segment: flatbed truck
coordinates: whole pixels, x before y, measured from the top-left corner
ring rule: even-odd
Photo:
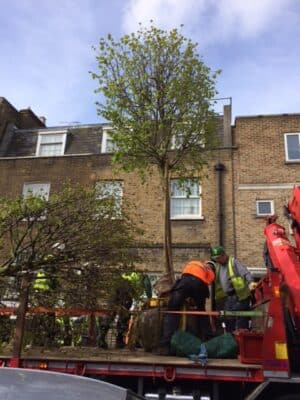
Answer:
[[[105,350],[86,348],[62,349],[56,353],[45,351],[35,352],[31,351],[23,352],[17,360],[9,354],[0,354],[0,364],[4,367],[16,367],[47,370],[94,377],[129,388],[148,399],[171,400],[227,400],[231,399],[260,400],[293,400],[300,399],[300,237],[300,187],[295,187],[286,209],[294,233],[295,245],[291,244],[283,227],[277,224],[274,216],[268,218],[264,232],[266,241],[265,252],[266,274],[260,280],[255,291],[253,309],[262,312],[262,317],[254,319],[251,331],[239,331],[235,334],[239,347],[239,355],[237,359],[209,359],[201,362],[185,358],[156,355],[139,350],[131,351],[127,349],[117,350]]]
[[[183,357],[159,356],[140,350],[131,351],[126,349],[118,350],[104,350],[87,347],[85,348],[63,348],[59,351],[33,349],[23,353],[19,364],[21,368],[39,369],[99,378],[115,384],[129,388],[140,395],[148,395],[148,398],[156,398],[149,395],[158,394],[162,400],[164,392],[170,394],[168,398],[179,399],[184,395],[192,399],[221,399],[226,398],[242,399],[241,394],[246,394],[264,380],[262,365],[243,363],[237,359],[210,359],[203,365]],[[11,355],[0,355],[1,367],[13,367]],[[227,397],[223,396],[228,393]]]

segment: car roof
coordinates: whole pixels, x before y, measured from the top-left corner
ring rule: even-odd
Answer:
[[[87,400],[124,400],[128,399],[128,390],[124,388],[105,382],[99,380],[73,375],[48,371],[35,370],[15,368],[8,368],[2,367],[0,370],[0,398],[8,400],[75,400],[89,399]]]

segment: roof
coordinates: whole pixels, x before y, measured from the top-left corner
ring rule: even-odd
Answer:
[[[240,119],[245,119],[256,118],[254,119],[261,118],[271,118],[294,117],[299,117],[300,115],[300,113],[284,113],[280,114],[265,114],[253,115],[237,116],[236,115],[235,120]]]
[[[6,134],[6,138],[2,146],[0,144],[0,156],[13,158],[16,157],[35,157],[39,134],[63,133],[67,133],[67,137],[64,155],[80,155],[101,154],[101,148],[103,129],[110,126],[109,122],[99,124],[78,125],[58,126],[41,128],[19,129],[13,126]],[[218,116],[217,123],[217,133],[222,140],[224,133],[223,120],[223,116]]]
[[[67,139],[64,155],[81,154],[99,154],[101,150],[102,130],[103,126],[99,124],[94,125],[73,126],[63,127],[55,127],[40,129],[29,129],[23,130],[17,129],[13,129],[10,142],[5,153],[4,157],[22,157],[35,156],[38,137],[39,133],[48,134],[58,132],[62,133],[67,132]]]

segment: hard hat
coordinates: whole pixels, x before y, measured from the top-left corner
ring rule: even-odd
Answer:
[[[223,254],[225,254],[225,248],[224,250],[223,246],[213,246],[215,247],[211,247],[210,254],[211,252],[211,260],[216,261],[217,258]]]
[[[209,266],[212,270],[215,270],[216,266],[215,262],[211,260],[207,260],[206,262],[205,260],[205,265]]]

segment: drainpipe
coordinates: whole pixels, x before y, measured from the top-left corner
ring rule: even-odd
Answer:
[[[225,165],[221,163],[217,163],[214,168],[217,173],[217,184],[218,206],[218,214],[217,212],[218,220],[219,231],[218,234],[219,234],[218,241],[219,245],[223,246],[224,244],[224,200],[223,202],[224,196],[224,186],[223,173],[225,170]]]

